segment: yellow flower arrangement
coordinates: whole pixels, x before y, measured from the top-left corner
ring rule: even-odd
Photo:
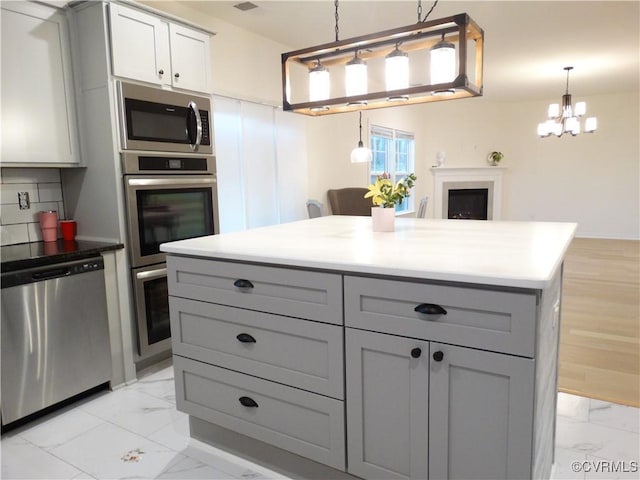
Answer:
[[[368,187],[369,191],[364,196],[364,198],[371,198],[374,205],[386,208],[395,208],[396,204],[401,204],[404,198],[408,197],[413,186],[417,178],[415,174],[411,173],[406,177],[399,181],[394,185],[391,180],[389,174],[378,175],[376,182]]]

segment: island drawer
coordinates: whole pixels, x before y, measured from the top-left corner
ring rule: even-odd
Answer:
[[[344,398],[343,373],[343,330],[341,326],[321,323],[180,298],[171,296],[169,300],[171,324],[173,353],[310,391],[340,399]]]
[[[289,316],[342,325],[342,280],[340,275],[247,264],[180,257],[167,256],[167,270],[169,290],[175,296]]]
[[[176,386],[176,397],[178,409],[203,420],[265,442],[338,469],[345,469],[345,449],[344,402],[307,392],[174,355],[174,366]]]
[[[535,293],[494,290],[350,276],[345,276],[344,282],[345,294],[345,326],[410,337],[530,357],[534,357],[537,307],[537,297]],[[446,313],[437,313],[441,307]]]

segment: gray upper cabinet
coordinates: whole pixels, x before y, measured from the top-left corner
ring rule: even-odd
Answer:
[[[3,1],[1,5],[1,60],[2,136],[1,158],[2,166],[77,166],[80,158],[76,133],[77,129],[68,26],[64,13],[54,8],[35,3]]]
[[[211,92],[211,55],[209,34],[185,26],[179,25],[143,11],[117,4],[111,2],[110,7],[112,65],[114,75],[140,81],[200,92]]]

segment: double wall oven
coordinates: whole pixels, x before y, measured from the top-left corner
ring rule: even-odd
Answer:
[[[122,153],[122,163],[128,226],[128,247],[130,260],[137,329],[138,351],[141,360],[168,351],[171,347],[165,254],[159,251],[159,245],[166,242],[219,233],[215,156],[213,154],[210,117],[211,107],[209,98],[161,90],[122,82],[118,84],[121,112],[120,122]]]

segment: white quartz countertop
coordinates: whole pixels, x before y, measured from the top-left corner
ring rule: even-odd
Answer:
[[[196,238],[162,244],[161,251],[173,254],[315,268],[338,271],[501,286],[540,289],[549,286],[561,263],[578,225],[573,223],[484,221],[397,218],[395,232],[372,232],[371,217],[339,216],[328,216],[313,219],[231,233]]]

